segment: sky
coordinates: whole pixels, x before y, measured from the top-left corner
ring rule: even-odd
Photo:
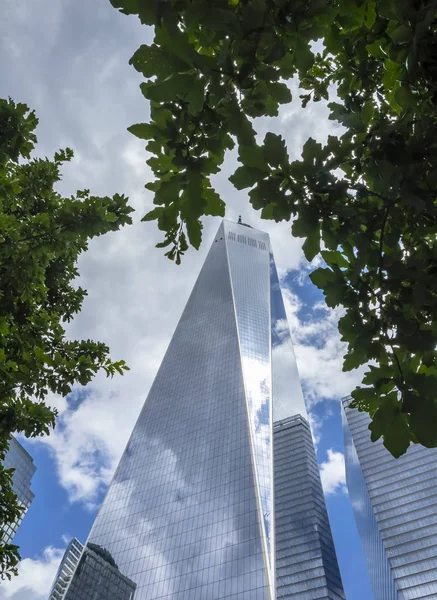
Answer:
[[[91,241],[89,251],[79,259],[79,284],[89,290],[82,311],[67,328],[68,337],[101,340],[110,346],[113,360],[125,359],[131,370],[124,376],[110,380],[99,374],[87,388],[76,388],[66,399],[51,394],[48,402],[59,410],[57,426],[49,437],[23,442],[38,467],[32,485],[36,497],[15,539],[23,556],[18,577],[0,587],[0,600],[45,600],[66,545],[73,535],[84,542],[105,492],[221,220],[209,218],[204,219],[204,240],[199,251],[190,249],[179,267],[164,257],[164,252],[154,247],[161,237],[155,223],[140,223],[141,217],[152,207],[152,196],[143,186],[152,179],[143,143],[127,132],[128,125],[148,121],[148,106],[139,89],[141,77],[127,62],[140,44],[151,42],[151,30],[140,25],[137,19],[119,14],[107,0],[2,0],[0,24],[0,96],[27,103],[39,116],[37,156],[52,156],[57,149],[70,146],[76,157],[63,168],[63,179],[57,189],[66,196],[86,187],[95,195],[127,194],[135,210],[133,225]],[[235,154],[231,152],[221,173],[215,176],[214,184],[227,204],[226,217],[234,221],[238,218],[270,233],[305,397],[309,411],[325,495],[347,600],[373,600],[345,482],[340,401],[361,380],[363,369],[344,374],[341,369],[344,348],[336,327],[341,310],[327,308],[319,291],[310,282],[308,275],[318,264],[317,257],[311,265],[302,257],[302,240],[291,238],[289,223],[264,222],[250,206],[246,192],[237,192],[227,179],[238,165]],[[294,101],[281,109],[279,117],[269,121],[258,119],[254,125],[262,138],[269,129],[285,136],[291,158],[297,158],[308,136],[321,141],[340,131],[338,124],[329,120],[325,103],[309,104],[305,110],[300,109],[296,83],[290,82]]]

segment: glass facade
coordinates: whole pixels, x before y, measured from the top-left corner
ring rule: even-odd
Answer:
[[[136,588],[136,584],[121,573],[111,554],[106,550],[95,544],[88,542],[86,546],[83,550],[73,578],[65,596],[65,600],[133,600]]]
[[[223,220],[175,332],[91,531],[84,553],[92,557],[82,569],[78,568],[68,589],[66,600],[81,600],[78,580],[87,581],[94,561],[97,569],[96,547],[110,556],[119,574],[134,586],[129,589],[135,600],[273,600],[276,596],[273,444],[273,421],[276,415],[305,411],[268,235],[241,224]],[[97,591],[92,600],[126,597],[121,594],[100,596]],[[275,413],[275,388],[281,395],[281,409]],[[329,529],[325,510],[325,526]]]
[[[67,547],[55,577],[49,596],[49,600],[65,600],[65,593],[69,582],[78,564],[82,554],[83,549],[83,545],[77,538],[73,538]]]
[[[329,523],[325,501],[308,421],[299,414],[274,423],[274,452],[276,549],[277,599],[296,598],[300,600],[345,600],[344,593]]]
[[[17,494],[18,501],[22,507],[22,511],[19,518],[12,524],[5,525],[1,537],[2,543],[9,543],[15,535],[34,497],[34,495],[30,488],[32,478],[36,470],[33,459],[18,441],[12,435],[9,445],[3,464],[6,469],[15,469],[12,478],[14,492]]]
[[[350,399],[346,397],[343,401],[343,425],[345,440],[345,451],[347,483],[375,595],[375,600],[413,600],[437,598],[437,449],[429,449],[419,445],[411,445],[406,454],[396,459],[385,449],[381,439],[372,444],[368,427],[370,420],[368,414],[349,407]]]
[[[307,413],[302,392],[297,366],[285,309],[273,254],[270,253],[270,294],[271,316],[271,358],[273,397],[273,422],[280,421],[294,415],[301,415],[306,418]]]
[[[272,430],[271,372],[270,282],[270,260],[268,235],[250,228],[226,221],[224,225],[224,233],[228,241],[226,245],[227,251],[238,336],[240,355],[247,406],[257,494],[263,519],[261,524],[266,545],[264,552],[269,562],[270,579],[273,570],[272,543],[273,494],[271,437]]]

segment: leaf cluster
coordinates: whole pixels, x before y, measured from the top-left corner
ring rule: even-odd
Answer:
[[[413,442],[437,447],[436,353],[437,331],[437,111],[437,24],[435,4],[420,0],[292,0],[218,0],[212,4],[204,0],[110,0],[123,13],[137,15],[143,24],[155,27],[153,44],[140,46],[130,62],[146,78],[140,89],[151,104],[150,122],[131,126],[132,133],[146,140],[155,180],[145,186],[154,191],[156,207],[143,218],[157,221],[166,238],[160,245],[168,247],[167,256],[179,262],[189,243],[197,248],[201,240],[201,215],[224,215],[224,203],[211,187],[210,176],[219,171],[226,151],[237,144],[240,165],[230,179],[237,189],[248,189],[251,204],[267,219],[293,220],[292,234],[305,238],[303,249],[309,261],[321,253],[327,265],[311,274],[312,281],[323,290],[328,305],[346,308],[338,327],[348,347],[343,370],[372,363],[360,387],[353,392],[354,405],[372,415],[372,440],[382,436],[388,449],[397,457]],[[336,89],[338,101],[329,103],[330,118],[342,124],[346,132],[323,145],[310,138],[304,143],[301,160],[290,161],[284,139],[269,132],[261,145],[256,141],[253,118],[278,115],[278,105],[292,101],[286,81],[295,75],[300,81],[302,105],[329,99],[329,89]],[[312,50],[315,41],[323,48],[318,52]]]
[[[123,360],[114,362],[108,357],[109,349],[105,344],[88,340],[70,340],[66,338],[64,324],[80,311],[86,291],[72,284],[78,274],[77,263],[79,255],[87,249],[88,240],[131,223],[131,210],[124,196],[95,197],[87,190],[77,192],[76,196],[65,198],[55,191],[62,164],[74,156],[70,149],[58,151],[52,159],[31,159],[30,154],[37,140],[34,133],[38,120],[26,105],[0,99],[0,464],[4,459],[12,432],[18,432],[30,437],[48,434],[55,421],[56,411],[44,403],[48,392],[67,395],[75,383],[86,385],[99,370],[103,369],[109,377],[128,369]],[[0,519],[1,527],[16,520],[22,512],[12,485],[13,470],[0,466]],[[0,579],[14,575],[19,557],[17,546],[1,542],[3,536],[0,529]]]

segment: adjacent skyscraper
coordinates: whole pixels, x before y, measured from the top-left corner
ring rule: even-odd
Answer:
[[[64,600],[66,589],[78,564],[81,557],[84,546],[77,538],[73,538],[68,545],[62,559],[49,595],[49,600]]]
[[[133,600],[136,587],[135,583],[121,573],[112,555],[105,549],[89,541],[83,550],[72,580],[65,597],[66,599],[83,600]]]
[[[30,488],[32,478],[36,470],[33,459],[20,443],[16,439],[15,437],[11,436],[9,446],[3,464],[6,469],[15,469],[12,478],[14,492],[17,494],[18,501],[22,508],[22,511],[18,519],[12,524],[4,526],[2,538],[3,544],[12,541],[34,497],[34,495]]]
[[[368,414],[349,407],[351,399],[343,399],[343,427],[345,443],[346,478],[352,504],[376,600],[417,600],[437,598],[437,449],[429,449],[413,444],[404,455],[396,460],[385,448],[381,440],[371,442],[368,426],[370,422]]]
[[[275,520],[276,524],[276,575],[278,599],[311,600],[317,599],[344,600],[344,594],[330,527],[309,425],[306,419],[299,414],[274,423]]]
[[[134,600],[272,600],[277,597],[305,600],[344,598],[319,477],[276,270],[267,234],[241,224],[222,222],[173,337],[90,534],[85,552],[107,551],[119,573],[135,585],[129,589]],[[80,577],[79,567],[66,594],[66,600],[82,600],[75,591]],[[93,600],[124,597],[93,589]]]

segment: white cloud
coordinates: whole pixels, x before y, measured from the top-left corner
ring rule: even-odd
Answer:
[[[49,592],[65,549],[54,548],[50,546],[44,549],[41,556],[32,559],[27,557],[21,561],[18,568],[19,572],[19,577],[13,577],[10,581],[2,582],[0,588],[0,600],[47,600]]]
[[[302,322],[299,318],[299,312],[303,307],[302,301],[290,289],[283,289],[284,302],[289,323],[299,371],[307,403],[310,407],[319,402],[328,399],[336,400],[348,395],[361,381],[365,371],[365,366],[349,372],[342,372],[343,359],[347,346],[342,342],[338,327],[338,319],[343,315],[343,309],[339,307],[331,309],[321,302],[312,308],[311,317]]]
[[[334,451],[333,449],[328,449],[327,454],[327,460],[319,465],[321,479],[323,488],[325,495],[331,495],[337,493],[346,493],[345,467],[344,456],[341,452]]]
[[[356,499],[351,499],[351,503],[353,508],[355,512],[359,514],[364,515],[366,511],[366,504],[364,499],[362,498],[354,498]]]
[[[323,428],[323,424],[324,420],[318,416],[312,411],[308,411],[308,419],[310,426],[314,447],[317,449],[319,442],[320,442]]]

